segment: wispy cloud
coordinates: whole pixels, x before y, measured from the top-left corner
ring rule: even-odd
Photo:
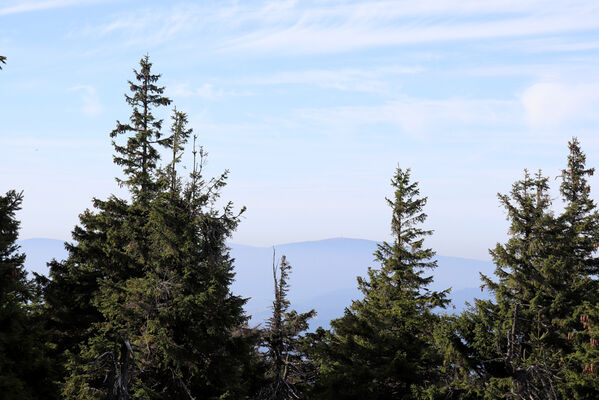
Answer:
[[[166,89],[168,96],[175,97],[189,97],[194,95],[194,90],[191,88],[189,83],[175,83],[169,85]]]
[[[100,102],[96,91],[94,87],[87,85],[80,85],[70,88],[69,87],[69,91],[79,92],[81,95],[81,99],[82,103],[81,110],[83,114],[89,117],[94,117],[102,113],[103,108]]]
[[[531,39],[521,42],[512,44],[512,47],[520,48],[529,52],[557,52],[566,53],[593,50],[599,49],[599,40],[588,40],[588,38],[572,38],[548,37],[547,38],[535,39]]]
[[[296,111],[298,117],[315,123],[331,132],[345,132],[357,129],[363,131],[364,126],[375,126],[379,124],[386,124],[398,127],[398,133],[418,136],[434,133],[440,136],[471,131],[478,127],[489,124],[501,128],[518,121],[513,121],[514,115],[521,115],[519,101],[504,101],[492,99],[464,99],[460,98],[436,100],[405,97],[379,105],[304,109]]]
[[[281,17],[286,24],[255,30],[232,40],[223,46],[227,49],[246,50],[262,52],[325,53],[356,50],[375,47],[406,45],[423,43],[515,37],[595,29],[599,28],[599,11],[597,5],[579,2],[573,2],[566,7],[555,1],[533,1],[518,3],[512,1],[480,2],[425,1],[412,5],[407,3],[374,1],[366,3],[334,3],[334,6],[296,9],[291,17],[289,12]],[[493,12],[498,14],[492,18],[488,17]]]
[[[279,1],[253,2],[224,2],[219,5],[179,4],[114,16],[113,20],[100,26],[91,26],[86,30],[88,34],[101,35],[121,34],[126,38],[122,43],[129,45],[143,43],[162,43],[183,34],[189,34],[197,38],[217,38],[202,44],[224,51],[245,51],[254,53],[299,54],[312,54],[342,52],[380,47],[455,41],[510,38],[523,38],[599,29],[599,3],[576,0],[566,2],[555,0],[530,0],[526,1],[504,0],[491,1],[469,0],[458,1],[446,0],[424,0],[416,2],[375,0],[371,1],[335,1],[317,2]],[[563,43],[561,47],[573,49],[596,48],[593,40],[586,43]],[[547,51],[555,50],[556,45],[547,47]]]
[[[179,4],[166,9],[150,8],[124,13],[114,16],[111,21],[100,25],[89,25],[82,30],[82,34],[93,36],[104,36],[121,34],[124,38],[122,45],[129,46],[150,44],[154,45],[164,43],[185,32],[198,32],[206,22],[214,20],[214,13],[193,4]]]
[[[30,0],[32,1],[24,0],[18,1],[9,1],[4,4],[0,5],[0,16],[37,11],[74,6],[84,5],[101,1],[102,0]]]
[[[389,91],[389,78],[399,75],[409,75],[419,73],[423,71],[423,67],[407,67],[393,66],[391,67],[385,67],[366,69],[353,68],[335,69],[318,69],[290,71],[280,72],[273,75],[254,78],[250,78],[247,83],[257,85],[306,84],[326,88],[348,91],[382,93]]]
[[[167,88],[168,95],[175,97],[189,97],[196,96],[205,100],[216,100],[235,97],[248,96],[252,94],[250,91],[246,91],[222,88],[223,87],[218,87],[211,83],[205,83],[195,88],[188,83],[175,83]]]
[[[524,90],[520,98],[525,111],[527,123],[532,127],[545,129],[558,128],[567,122],[599,121],[596,111],[599,107],[599,83],[570,84],[558,82],[540,82],[532,85]]]
[[[66,139],[62,139],[54,137],[50,138],[42,138],[31,136],[31,133],[25,132],[13,131],[12,134],[0,138],[0,144],[7,147],[21,147],[35,149],[36,151],[42,148],[58,148],[62,149],[67,148],[77,149],[90,148],[98,149],[107,143],[104,139],[97,140],[89,139],[90,135],[81,135],[81,137],[75,139],[71,138]]]

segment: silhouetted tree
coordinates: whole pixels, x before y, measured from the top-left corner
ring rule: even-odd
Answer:
[[[27,273],[24,268],[25,255],[19,252],[19,247],[16,243],[18,235],[19,223],[15,214],[21,207],[23,195],[12,190],[0,197],[0,398],[7,400],[18,399],[52,399],[56,393],[52,364],[49,358],[40,312],[38,284],[34,281],[27,279]]]

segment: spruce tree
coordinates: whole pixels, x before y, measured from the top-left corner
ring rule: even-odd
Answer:
[[[153,111],[156,107],[169,104],[170,100],[162,96],[164,88],[156,85],[160,75],[151,74],[152,65],[147,56],[140,60],[140,71],[134,70],[135,82],[129,81],[131,95],[125,95],[126,102],[133,108],[129,124],[122,124],[117,120],[117,126],[110,134],[115,151],[114,162],[123,167],[125,179],[117,178],[117,182],[129,188],[133,199],[132,204],[113,195],[107,200],[93,199],[94,210],[86,210],[80,214],[80,224],[73,229],[72,236],[75,244],[65,244],[70,256],[63,262],[50,262],[50,281],[45,290],[46,305],[50,316],[49,327],[54,333],[54,340],[57,352],[56,356],[63,368],[72,371],[85,361],[79,348],[98,334],[98,326],[106,320],[97,303],[101,285],[110,282],[116,287],[131,278],[145,275],[151,245],[147,239],[149,232],[149,202],[160,188],[156,180],[156,163],[160,157],[157,147],[161,134],[160,130],[162,122],[154,117]],[[124,145],[119,145],[114,138],[125,133],[131,134]],[[63,387],[65,391],[71,390],[68,378]],[[89,362],[90,354],[86,354],[84,358]],[[74,387],[80,387],[79,382],[75,380]]]
[[[16,242],[18,236],[19,222],[14,214],[20,209],[23,195],[12,190],[0,197],[0,398],[7,400],[16,399],[52,399],[55,394],[54,378],[45,342],[46,338],[41,321],[37,283],[27,279],[27,273],[24,268],[25,255],[19,252],[19,247]]]
[[[499,197],[508,214],[511,237],[505,245],[498,244],[491,254],[497,267],[495,272],[499,279],[499,283],[485,277],[484,282],[496,295],[498,318],[496,325],[497,332],[505,335],[497,345],[502,351],[503,365],[509,377],[498,388],[502,389],[509,384],[509,395],[518,398],[557,399],[557,390],[556,386],[559,354],[552,350],[552,343],[559,339],[560,334],[551,323],[555,313],[554,301],[559,300],[560,290],[554,286],[561,283],[562,279],[559,263],[552,254],[558,240],[559,228],[554,221],[549,193],[548,178],[542,176],[540,172],[533,177],[526,174],[523,180],[514,185],[511,196],[501,195]]]
[[[565,206],[564,210],[557,218],[552,211],[547,178],[538,173],[535,177],[525,173],[524,179],[515,183],[509,195],[498,195],[510,222],[510,237],[506,244],[498,244],[491,253],[497,266],[497,281],[483,276],[483,283],[495,293],[495,301],[477,301],[474,307],[454,319],[450,329],[454,334],[447,334],[444,339],[446,355],[454,370],[451,391],[462,398],[506,398],[523,399],[596,398],[598,393],[592,365],[597,359],[595,332],[592,327],[592,311],[597,303],[597,269],[596,246],[599,230],[599,217],[594,203],[589,197],[590,189],[586,178],[594,171],[585,167],[585,156],[581,151],[577,139],[570,141],[569,165],[562,173],[561,193]]]
[[[158,75],[151,75],[149,59],[145,57],[141,62],[141,72],[135,72],[139,84],[130,83],[134,95],[125,97],[133,109],[130,126],[117,123],[117,129],[110,134],[129,134],[126,147],[115,144],[115,162],[123,167],[126,179],[119,181],[128,187],[132,196],[131,202],[112,197],[105,201],[94,199],[94,211],[88,210],[81,214],[80,223],[73,231],[74,244],[69,245],[69,259],[52,266],[52,281],[46,290],[48,303],[55,325],[57,347],[63,350],[67,375],[62,392],[67,398],[90,399],[160,398],[165,399],[206,398],[242,398],[252,390],[245,385],[254,353],[254,338],[243,329],[246,319],[243,310],[244,299],[232,294],[229,288],[233,278],[233,263],[225,243],[240,221],[230,202],[221,211],[216,206],[222,188],[226,183],[227,173],[206,181],[201,170],[202,160],[195,162],[190,182],[181,185],[175,170],[184,142],[191,132],[183,113],[175,112],[172,135],[165,137],[160,132],[160,122],[149,112],[153,106],[169,104],[161,94],[163,89],[156,86]],[[165,146],[173,155],[172,162],[163,168],[158,168],[159,154],[156,145]],[[80,321],[67,321],[69,313],[81,316]]]
[[[439,319],[433,312],[434,307],[443,307],[448,303],[446,292],[430,291],[427,286],[432,282],[432,277],[424,272],[436,267],[433,250],[424,247],[424,239],[433,232],[419,227],[427,219],[423,209],[427,201],[427,197],[421,197],[417,182],[411,182],[410,171],[398,168],[391,182],[395,191],[393,200],[386,199],[392,210],[391,230],[394,242],[380,244],[374,258],[381,264],[380,270],[369,268],[368,279],[358,278],[359,286],[364,295],[364,299],[355,301],[345,311],[344,316],[331,322],[332,329],[329,333],[319,329],[313,337],[312,356],[319,365],[320,378],[313,395],[316,399],[404,399],[433,398],[437,391],[435,387],[441,365],[441,358],[434,344],[432,329]]]
[[[495,300],[477,300],[475,307],[464,312],[453,327],[455,334],[453,340],[449,340],[452,365],[458,370],[452,386],[462,398],[509,399],[558,399],[559,366],[561,355],[556,344],[560,339],[559,327],[554,322],[556,301],[560,299],[556,285],[560,285],[560,262],[554,255],[561,231],[551,210],[548,181],[540,172],[532,177],[526,170],[524,178],[514,184],[509,195],[498,194],[501,203],[507,211],[507,217],[510,222],[510,237],[505,244],[499,244],[490,252],[497,267],[495,273],[498,280],[494,281],[490,277],[482,276],[483,284],[495,294]]]
[[[0,54],[0,70],[2,69],[2,65],[1,64],[6,64],[6,57],[1,55]]]
[[[593,175],[595,169],[586,167],[586,156],[582,151],[578,140],[574,137],[569,143],[569,153],[567,167],[562,172],[562,181],[560,189],[565,208],[559,219],[563,226],[562,243],[559,249],[565,272],[561,274],[564,284],[559,294],[559,308],[565,316],[561,318],[561,324],[568,333],[562,345],[566,353],[564,370],[562,376],[562,392],[564,396],[579,399],[599,398],[599,387],[595,365],[599,365],[599,331],[598,327],[599,317],[598,305],[599,301],[599,259],[596,254],[599,241],[599,214],[595,202],[591,199],[588,178]]]
[[[134,70],[135,81],[129,81],[131,95],[125,94],[126,102],[132,107],[133,111],[128,124],[117,121],[117,126],[109,135],[114,138],[122,134],[129,134],[125,145],[120,145],[113,140],[115,151],[114,162],[122,167],[125,174],[125,180],[118,179],[119,183],[129,187],[134,197],[139,199],[142,204],[148,201],[153,192],[159,189],[154,175],[160,155],[157,145],[166,145],[167,141],[161,138],[162,120],[155,117],[152,112],[154,108],[169,105],[172,101],[163,95],[165,88],[156,85],[161,75],[151,73],[152,64],[147,55],[140,60],[140,71]]]
[[[172,119],[171,134],[164,142],[172,151],[172,158],[166,169],[166,176],[169,183],[171,192],[174,193],[179,189],[180,191],[180,179],[177,175],[177,164],[180,163],[185,147],[184,147],[193,131],[192,129],[187,129],[188,118],[186,113],[179,111],[175,108],[173,111]]]
[[[275,256],[273,250],[273,268],[274,290],[273,312],[267,323],[267,327],[262,333],[262,346],[266,348],[266,363],[268,367],[266,378],[266,384],[261,390],[257,398],[261,400],[274,400],[297,399],[302,397],[302,389],[310,380],[312,373],[310,364],[302,350],[302,343],[299,334],[308,329],[308,320],[316,314],[314,310],[304,313],[299,313],[294,310],[289,310],[290,304],[287,295],[289,288],[288,281],[291,267],[285,256],[281,257],[280,263],[275,263]]]

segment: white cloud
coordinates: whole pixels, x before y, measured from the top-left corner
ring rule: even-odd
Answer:
[[[7,15],[44,10],[58,8],[83,5],[92,3],[96,3],[101,0],[88,1],[82,0],[34,0],[32,1],[22,0],[20,1],[9,1],[0,7],[0,16]]]
[[[225,49],[265,52],[324,53],[347,51],[384,46],[393,46],[424,43],[514,37],[577,31],[599,28],[599,8],[595,5],[578,2],[573,2],[567,6],[553,1],[533,1],[518,3],[511,1],[493,2],[467,1],[463,2],[441,1],[407,2],[375,2],[364,3],[334,3],[334,6],[308,9],[296,9],[292,15],[286,14],[282,16],[283,23],[252,31],[232,40],[225,44]],[[490,13],[496,13],[501,16],[488,20]],[[472,16],[479,16],[475,21]]]
[[[200,96],[202,98],[209,100],[213,100],[218,98],[222,98],[225,94],[225,92],[221,89],[217,89],[211,84],[208,83],[204,84],[200,87],[196,89],[196,94]]]
[[[83,114],[89,117],[94,117],[98,115],[102,112],[103,108],[99,100],[98,96],[94,87],[87,85],[81,85],[70,88],[69,91],[81,92],[81,97],[82,105],[81,110]]]
[[[306,84],[345,91],[350,91],[380,93],[390,91],[388,77],[398,75],[415,74],[423,71],[422,67],[401,67],[396,66],[389,67],[366,69],[347,68],[343,69],[291,71],[277,73],[273,75],[251,79],[247,82],[251,84],[266,85],[295,84]]]
[[[490,99],[463,99],[459,98],[435,100],[414,98],[405,96],[399,99],[375,106],[342,107],[313,109],[305,109],[297,111],[300,118],[315,121],[318,125],[329,128],[334,125],[340,131],[350,130],[363,125],[388,124],[399,127],[403,133],[410,135],[419,135],[431,133],[435,133],[439,135],[450,134],[484,126],[494,125],[498,127],[503,127],[514,122],[514,116],[520,115],[517,101],[505,101]]]
[[[45,148],[58,148],[63,149],[67,148],[76,149],[80,149],[91,148],[96,149],[105,145],[107,141],[103,138],[98,140],[90,139],[91,135],[83,135],[75,139],[71,138],[67,139],[62,139],[54,137],[50,138],[40,138],[32,136],[30,132],[23,132],[13,131],[10,136],[0,138],[0,143],[4,146],[18,148],[16,147],[32,148],[36,149]]]
[[[177,97],[189,97],[193,95],[194,91],[190,88],[190,84],[188,83],[175,83],[177,84],[172,84],[167,86],[166,90],[168,94],[168,96]]]
[[[125,39],[121,42],[126,45],[162,43],[188,33],[204,47],[230,51],[248,51],[254,53],[313,54],[350,51],[385,46],[400,46],[423,43],[504,38],[523,38],[599,29],[599,3],[577,0],[566,2],[555,0],[499,0],[491,1],[469,0],[448,0],[396,1],[375,0],[371,1],[328,1],[324,2],[270,1],[260,3],[250,2],[226,2],[219,5],[180,4],[119,15],[114,20],[99,27],[88,27],[86,33],[94,35],[122,34]],[[562,44],[573,51],[596,47],[596,42],[569,43]],[[546,51],[557,50],[553,44]]]
[[[213,19],[212,14],[197,6],[191,5],[177,5],[165,10],[154,8],[140,9],[115,16],[112,21],[98,26],[88,26],[81,32],[86,35],[97,36],[103,36],[121,34],[125,37],[121,44],[126,46],[143,45],[155,45],[167,42],[183,32],[196,31],[203,26],[204,21]]]
[[[599,106],[599,83],[571,84],[551,82],[541,82],[528,87],[521,95],[520,100],[525,111],[526,119],[530,126],[534,128],[557,128],[567,122],[578,121],[597,120],[596,110]]]
[[[599,41],[577,38],[570,38],[566,39],[558,37],[548,37],[550,38],[533,39],[522,42],[522,41],[512,44],[512,47],[517,47],[529,52],[578,52],[599,49]],[[504,47],[511,46],[509,44]]]
[[[211,83],[205,83],[195,89],[188,83],[177,83],[179,84],[168,85],[167,90],[169,96],[178,97],[188,97],[197,96],[205,100],[215,100],[234,97],[244,96],[248,96],[252,94],[251,92],[220,88]]]

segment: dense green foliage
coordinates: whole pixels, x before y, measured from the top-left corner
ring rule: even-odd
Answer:
[[[51,368],[42,325],[42,317],[40,313],[38,287],[35,281],[28,280],[23,265],[26,256],[19,252],[19,247],[16,243],[19,226],[14,214],[19,210],[23,197],[22,193],[10,191],[4,196],[0,196],[0,399],[45,399],[52,398],[54,386],[52,382]]]
[[[392,210],[391,227],[393,242],[380,244],[374,255],[378,265],[357,281],[363,297],[352,302],[341,317],[331,321],[331,327],[304,334],[315,312],[297,313],[288,300],[291,267],[284,256],[276,263],[273,255],[274,298],[271,316],[264,328],[249,327],[243,308],[246,300],[230,292],[235,267],[226,243],[239,224],[242,212],[219,198],[229,172],[208,180],[204,175],[206,154],[189,127],[186,113],[174,108],[169,131],[163,132],[162,109],[171,104],[147,56],[141,59],[125,98],[132,111],[128,123],[118,122],[110,134],[114,148],[114,162],[124,170],[117,182],[129,190],[130,198],[93,199],[91,208],[81,213],[64,261],[51,260],[49,278],[27,275],[17,241],[19,222],[16,217],[24,195],[13,190],[0,197],[0,400],[25,399],[309,399],[550,399],[599,399],[599,210],[592,199],[589,178],[593,174],[577,139],[570,141],[567,165],[561,173],[558,202],[550,194],[551,178],[526,172],[508,194],[498,194],[509,223],[508,240],[489,250],[496,266],[495,276],[481,276],[481,284],[494,294],[493,300],[478,300],[460,315],[445,315],[448,291],[431,291],[435,252],[423,244],[432,231],[424,228],[426,201],[407,170],[398,168],[391,182],[395,195],[386,201]],[[192,160],[188,174],[181,174],[183,155],[192,137]],[[7,58],[0,56],[0,68]]]
[[[160,122],[152,113],[159,106],[169,104],[170,100],[160,95],[164,89],[155,85],[159,75],[151,75],[151,64],[146,57],[141,60],[141,72],[136,72],[136,83],[129,83],[133,95],[125,97],[133,109],[130,126],[119,123],[111,135],[130,134],[124,146],[114,142],[116,163],[123,166],[125,178],[118,181],[130,188],[132,202],[112,197],[105,201],[94,199],[94,211],[86,210],[80,217],[80,224],[73,232],[74,244],[68,244],[69,256],[65,263],[51,263],[51,282],[46,289],[46,298],[66,376],[62,391],[66,398],[90,399],[101,398],[197,398],[243,398],[251,385],[244,384],[246,368],[254,358],[253,338],[244,333],[245,316],[243,310],[244,300],[230,293],[229,286],[233,278],[233,267],[225,242],[238,224],[239,216],[228,202],[220,212],[215,206],[220,190],[226,183],[227,173],[207,181],[202,176],[203,152],[195,159],[190,179],[183,184],[175,173],[182,148],[192,131],[185,126],[187,119],[184,113],[175,110],[171,135],[162,135]],[[163,170],[157,167],[160,156],[157,146],[164,146],[173,154],[172,160]]]
[[[445,292],[435,292],[428,289],[433,277],[424,274],[426,270],[436,267],[436,261],[431,260],[435,253],[430,249],[424,247],[424,237],[432,233],[419,227],[427,218],[423,210],[427,199],[419,197],[418,183],[410,181],[410,171],[398,169],[391,183],[395,190],[394,200],[386,200],[393,210],[391,228],[394,239],[393,244],[383,243],[375,254],[377,260],[381,265],[380,269],[369,269],[368,279],[358,278],[359,288],[364,294],[364,299],[356,301],[346,309],[344,316],[331,322],[332,328],[330,332],[319,331],[314,337],[313,356],[319,365],[320,379],[314,390],[314,398],[327,399],[373,399],[420,398],[433,396],[435,391],[434,385],[440,373],[442,358],[435,346],[431,328],[440,318],[432,312],[434,307],[443,307],[448,303]]]
[[[498,195],[510,222],[510,237],[506,244],[499,244],[490,252],[497,266],[496,273],[498,280],[483,276],[483,283],[496,294],[494,301],[477,301],[475,306],[450,322],[452,333],[443,338],[448,357],[454,364],[457,378],[453,383],[453,390],[467,398],[561,399],[565,398],[596,399],[599,395],[593,364],[597,363],[597,341],[593,314],[598,305],[596,245],[599,233],[599,217],[594,202],[589,198],[590,190],[586,177],[593,173],[593,169],[585,169],[585,158],[575,138],[571,143],[567,169],[563,169],[561,191],[564,209],[558,216],[551,208],[548,179],[539,173],[533,176],[525,172],[524,178],[514,184],[510,195]]]

